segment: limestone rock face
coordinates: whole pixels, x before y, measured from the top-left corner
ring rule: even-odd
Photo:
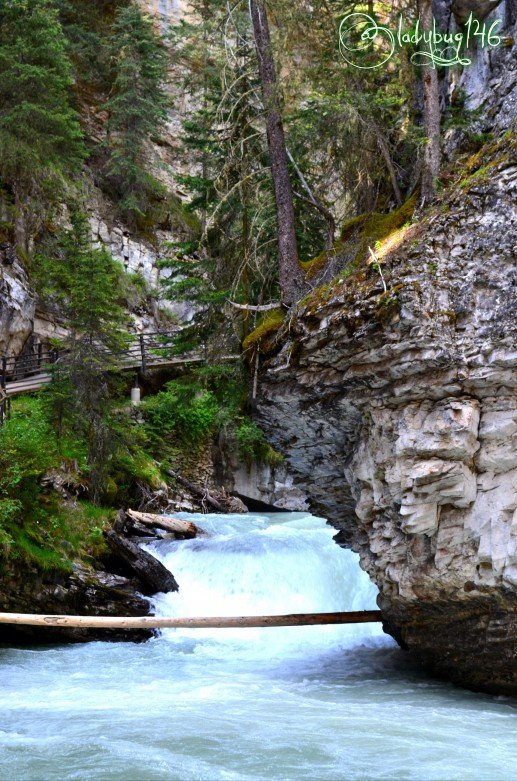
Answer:
[[[272,465],[255,461],[249,464],[243,463],[235,449],[233,451],[228,448],[227,443],[219,443],[213,453],[215,469],[215,478],[216,484],[231,493],[235,493],[282,509],[297,512],[305,512],[309,510],[307,495],[294,484],[293,476],[289,473],[284,464]]]
[[[471,14],[476,19],[480,21],[486,18],[501,2],[501,0],[453,0],[452,5],[452,10],[459,24],[465,23],[469,18]]]
[[[7,356],[18,355],[32,332],[35,313],[35,302],[30,290],[28,279],[24,269],[17,257],[13,247],[7,244],[0,245],[0,355]]]
[[[452,196],[446,208],[435,212],[382,267],[389,291],[386,296],[378,274],[371,270],[339,282],[322,294],[315,293],[292,318],[279,340],[279,352],[265,364],[260,382],[259,420],[274,447],[284,453],[296,485],[310,494],[311,507],[339,530],[337,541],[356,550],[380,591],[379,604],[386,618],[386,629],[427,666],[461,684],[498,693],[517,693],[517,408],[516,344],[517,284],[517,167],[507,154],[489,177]]]

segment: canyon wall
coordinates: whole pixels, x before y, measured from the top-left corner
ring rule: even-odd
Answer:
[[[285,454],[297,487],[309,493],[312,510],[328,518],[338,531],[337,542],[358,551],[362,565],[380,589],[379,604],[385,615],[385,628],[426,667],[462,685],[498,693],[517,694],[515,655],[517,634],[517,331],[517,155],[514,126],[517,113],[516,2],[500,2],[494,14],[503,20],[506,45],[495,51],[474,53],[474,66],[459,79],[469,107],[478,109],[477,130],[493,133],[496,140],[466,162],[467,155],[457,156],[465,140],[460,129],[446,133],[445,151],[452,185],[381,261],[380,272],[367,265],[310,294],[288,321],[262,368],[258,417],[273,446]]]
[[[507,133],[486,173],[459,187],[409,232],[402,246],[386,258],[382,269],[389,293],[385,294],[380,276],[372,271],[341,278],[325,290],[313,292],[290,319],[278,341],[279,352],[265,363],[260,385],[259,419],[274,446],[285,454],[298,486],[309,492],[313,511],[323,515],[340,531],[337,540],[359,552],[363,565],[379,588],[387,629],[426,665],[460,683],[499,692],[517,692],[515,649],[517,637],[517,401],[516,354],[517,273],[515,261],[517,242],[517,160],[515,140]]]

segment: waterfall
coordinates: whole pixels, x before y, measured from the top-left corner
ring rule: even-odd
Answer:
[[[337,546],[333,540],[335,532],[324,520],[306,514],[268,515],[193,516],[193,520],[208,534],[191,541],[158,541],[147,547],[174,574],[180,585],[179,593],[157,595],[153,601],[157,614],[177,617],[259,615],[375,609],[377,590],[359,566],[358,555]],[[188,630],[168,630],[163,634],[169,642],[181,643],[187,638],[203,641],[211,639],[222,646],[233,645],[232,651],[255,657],[265,655],[316,651],[343,643],[349,644],[383,631],[379,625],[357,625],[274,629]]]

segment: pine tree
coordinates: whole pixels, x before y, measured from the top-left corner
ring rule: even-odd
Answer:
[[[61,346],[67,351],[67,357],[62,366],[56,365],[50,396],[55,425],[58,430],[71,429],[88,444],[90,491],[92,500],[98,502],[103,493],[109,460],[115,444],[110,417],[110,372],[116,370],[115,354],[127,346],[126,317],[122,304],[122,270],[105,249],[92,247],[88,222],[84,213],[74,210],[71,216],[72,228],[62,233],[45,254],[37,256],[38,274],[43,286],[43,294],[59,302],[69,334]]]
[[[269,154],[276,202],[279,254],[279,275],[283,304],[292,305],[302,293],[302,273],[299,262],[292,188],[290,179],[283,121],[281,116],[277,77],[265,0],[250,0],[249,5],[253,26],[262,91],[267,133]]]
[[[109,113],[107,150],[108,158],[103,174],[105,184],[119,200],[120,209],[129,220],[136,220],[143,217],[154,199],[163,195],[163,188],[155,177],[150,173],[147,146],[149,139],[158,132],[165,122],[168,100],[163,87],[166,77],[167,57],[163,42],[154,31],[152,20],[144,14],[136,2],[132,2],[127,6],[118,10],[113,26],[109,44],[113,71],[113,88],[105,107]]]
[[[421,190],[423,200],[431,200],[436,193],[436,183],[440,174],[441,164],[441,116],[438,75],[436,68],[425,63],[422,69],[422,76],[424,99],[424,124],[426,136],[426,144],[424,152],[424,161],[422,175],[422,185]],[[433,9],[432,0],[418,0],[417,5],[423,31],[428,32],[433,28]]]
[[[66,53],[66,44],[56,11],[49,0],[4,0],[0,5],[0,179],[12,188],[16,202],[19,229],[18,242],[24,244],[23,217],[28,208],[27,199],[32,195],[56,196],[56,184],[78,169],[85,155],[77,113],[71,105],[70,89],[73,82],[70,62]]]
[[[173,273],[167,284],[169,296],[194,301],[200,305],[197,336],[205,344],[210,333],[216,332],[218,344],[226,327],[227,340],[235,339],[234,328],[244,337],[251,322],[249,312],[240,312],[233,323],[224,304],[230,299],[244,304],[279,298],[274,199],[263,123],[259,84],[251,22],[246,8],[229,8],[225,0],[192,0],[192,18],[173,29],[173,65],[192,108],[183,123],[183,155],[191,173],[176,178],[191,197],[188,207],[199,215],[202,226],[201,241],[198,235],[176,248],[175,256],[170,263]]]

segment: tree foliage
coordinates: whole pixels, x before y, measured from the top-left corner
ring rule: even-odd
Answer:
[[[73,80],[71,64],[67,54],[65,41],[56,10],[50,0],[5,0],[0,5],[0,181],[8,188],[15,203],[14,222],[16,243],[25,248],[30,235],[37,231],[44,210],[43,202],[55,199],[68,176],[78,171],[85,156],[82,134],[71,96]]]
[[[173,44],[176,72],[183,75],[183,89],[191,107],[184,122],[183,152],[192,172],[177,178],[190,196],[189,208],[201,215],[204,231],[190,241],[171,249],[173,274],[168,283],[169,296],[194,301],[199,307],[198,341],[206,343],[214,329],[219,339],[226,326],[227,341],[248,336],[254,315],[224,307],[229,299],[241,304],[259,305],[279,298],[278,233],[275,223],[275,206],[266,136],[266,114],[262,100],[248,4],[193,0],[194,16],[174,29]],[[415,171],[421,134],[415,125],[413,109],[416,79],[405,52],[399,52],[388,70],[364,71],[350,67],[339,57],[337,31],[343,14],[369,9],[370,4],[327,2],[312,6],[281,0],[269,7],[273,50],[280,79],[278,99],[284,122],[291,181],[295,198],[295,220],[300,262],[304,263],[332,247],[337,225],[363,212],[388,211],[400,205],[416,183]],[[375,3],[375,11],[384,20],[394,21],[388,4]],[[195,344],[193,340],[184,339],[182,346]]]
[[[67,353],[63,366],[56,365],[50,393],[56,427],[60,432],[70,430],[87,442],[91,498],[96,502],[100,500],[105,485],[108,463],[114,447],[113,425],[110,417],[112,389],[110,385],[110,372],[116,368],[116,354],[126,347],[126,317],[122,304],[122,270],[105,249],[92,247],[87,218],[81,211],[71,211],[71,230],[64,231],[48,241],[45,254],[40,254],[37,259],[37,272],[42,282],[42,292],[49,299],[59,302],[69,334],[60,345]]]
[[[220,335],[231,318],[224,306],[228,298],[244,302],[278,297],[277,245],[274,202],[251,24],[246,6],[235,7],[229,11],[225,1],[195,0],[193,19],[173,29],[172,39],[175,71],[182,77],[182,89],[191,97],[183,128],[183,151],[185,163],[189,164],[189,173],[177,178],[190,197],[189,208],[201,215],[201,236],[193,235],[191,240],[172,248],[170,267],[173,273],[167,285],[169,296],[194,301],[199,307],[197,338],[204,343],[214,330]],[[248,316],[238,316],[233,325],[238,333],[247,327]],[[226,332],[228,347],[234,337],[231,326]]]
[[[150,138],[158,133],[165,122],[168,100],[164,90],[166,75],[166,53],[162,42],[153,29],[152,20],[143,13],[138,3],[132,2],[126,7],[121,7],[117,12],[108,43],[112,74],[112,88],[105,107],[109,115],[107,126],[108,134],[106,145],[107,158],[102,174],[106,186],[117,197],[121,211],[131,222],[143,217],[154,199],[164,195],[164,188],[149,171],[149,159],[147,147]]]

